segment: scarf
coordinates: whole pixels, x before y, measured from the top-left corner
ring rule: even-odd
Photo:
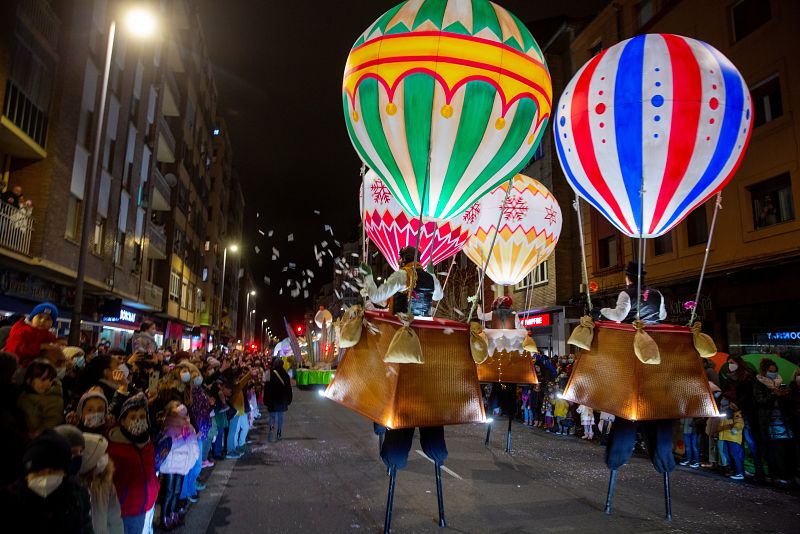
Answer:
[[[761,383],[767,387],[771,390],[774,390],[781,386],[783,382],[781,376],[779,375],[774,380],[760,374],[758,374],[756,378]]]

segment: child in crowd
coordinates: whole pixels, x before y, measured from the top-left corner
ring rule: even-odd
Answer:
[[[524,419],[522,424],[529,426],[533,426],[533,412],[531,404],[531,386],[523,386],[521,389],[521,400]]]
[[[18,406],[25,416],[27,433],[31,438],[36,436],[46,429],[55,427],[64,421],[64,404],[60,382],[57,377],[56,369],[49,361],[41,359],[30,362],[24,373],[24,389],[18,400]]]
[[[696,431],[696,422],[694,418],[681,418],[681,423],[683,430],[685,449],[685,459],[679,465],[688,466],[695,469],[700,468],[699,453],[698,435]]]
[[[34,307],[27,317],[14,324],[3,349],[16,355],[21,368],[25,368],[32,362],[40,357],[42,351],[55,349],[61,351],[61,347],[56,344],[56,336],[50,331],[58,317],[58,309],[53,303],[45,302]]]
[[[544,398],[542,404],[541,411],[544,415],[544,425],[545,431],[549,433],[553,427],[553,402],[552,404],[550,393],[547,393]]]
[[[593,409],[585,405],[579,405],[576,411],[580,415],[581,423],[584,431],[581,439],[592,440],[594,436],[593,432],[594,420],[594,413]]]
[[[164,409],[162,426],[164,434],[170,437],[172,445],[170,450],[160,467],[161,481],[165,488],[161,502],[161,529],[170,530],[184,523],[184,514],[179,512],[179,500],[184,481],[184,477],[188,474],[199,458],[199,450],[196,433],[190,422],[187,406],[177,401],[170,401]]]
[[[113,481],[114,465],[107,454],[108,442],[103,436],[95,433],[84,433],[85,445],[82,464],[80,470],[79,481],[89,492],[91,499],[91,511],[94,534],[122,534],[124,530],[121,514],[120,504]]]
[[[733,473],[729,477],[734,480],[744,480],[744,450],[742,444],[744,425],[744,421],[742,413],[736,404],[723,397],[720,401],[719,409],[724,418],[720,421],[718,438],[720,447],[725,450],[725,456],[730,458],[733,469]]]
[[[560,390],[556,390],[555,395],[555,399],[553,403],[553,411],[556,421],[556,435],[563,435],[567,434],[567,429],[564,425],[564,421],[567,416],[569,408],[569,402],[562,398]]]

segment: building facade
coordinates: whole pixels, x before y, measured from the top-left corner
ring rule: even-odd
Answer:
[[[684,303],[697,300],[698,317],[723,351],[745,354],[752,352],[778,353],[796,359],[800,356],[800,321],[796,310],[800,304],[800,289],[796,283],[800,260],[800,225],[795,208],[800,200],[800,171],[798,167],[800,117],[792,111],[800,108],[800,39],[793,22],[800,19],[800,4],[791,0],[710,0],[706,2],[654,0],[612,2],[574,40],[570,46],[573,66],[578,68],[599,51],[629,37],[644,33],[674,33],[706,41],[728,57],[741,73],[749,86],[754,110],[753,130],[749,147],[737,173],[723,191],[700,298],[696,299],[699,276],[715,210],[715,198],[698,208],[668,234],[646,243],[647,284],[661,289],[666,297],[670,322],[685,323],[689,318]],[[622,268],[635,257],[636,243],[617,231],[594,210],[583,203],[585,254],[596,304],[611,301],[623,285]]]

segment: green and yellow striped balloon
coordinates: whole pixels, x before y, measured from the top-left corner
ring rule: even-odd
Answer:
[[[348,58],[343,81],[343,103],[349,136],[364,163],[376,171],[408,214],[438,220],[451,219],[525,166],[537,148],[551,112],[552,84],[541,50],[527,28],[511,13],[488,0],[408,0],[385,13],[358,38]]]

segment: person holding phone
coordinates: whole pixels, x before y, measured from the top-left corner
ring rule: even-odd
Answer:
[[[776,363],[771,358],[765,358],[760,361],[759,370],[754,387],[754,399],[759,411],[760,430],[763,440],[766,444],[767,461],[769,472],[776,484],[781,487],[789,487],[796,469],[796,459],[794,453],[794,441],[796,437],[789,424],[791,413],[791,399],[789,390],[783,382]]]

